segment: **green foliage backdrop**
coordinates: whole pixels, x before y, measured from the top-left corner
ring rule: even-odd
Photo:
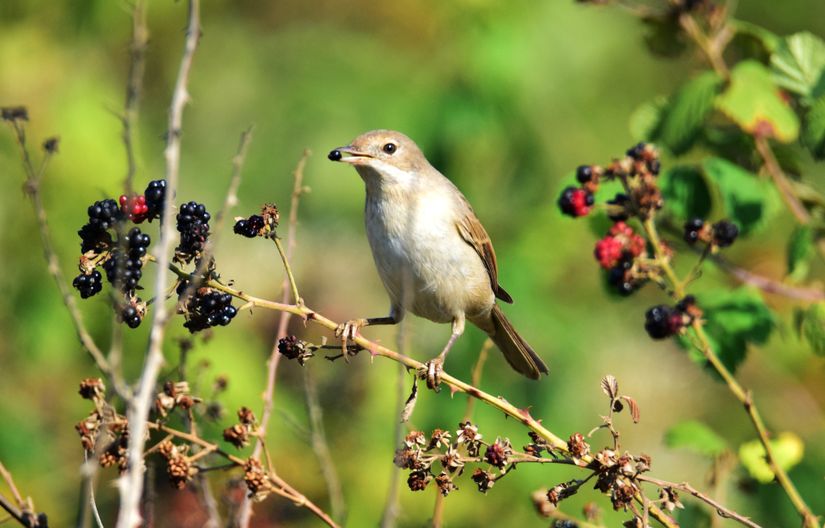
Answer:
[[[307,304],[336,320],[383,314],[388,302],[372,265],[362,224],[363,184],[354,172],[327,162],[325,153],[373,127],[400,129],[417,141],[432,162],[464,191],[491,235],[499,257],[500,281],[516,300],[507,315],[552,367],[550,376],[535,384],[516,377],[495,352],[483,373],[481,387],[524,407],[560,435],[591,430],[605,410],[598,380],[611,372],[642,407],[641,424],[622,423],[624,446],[651,454],[656,476],[704,487],[709,450],[737,450],[755,437],[746,417],[721,383],[695,366],[677,342],[652,342],[643,331],[644,310],[661,299],[652,286],[629,299],[617,299],[605,290],[592,257],[593,242],[606,231],[600,221],[572,222],[560,215],[554,201],[578,164],[607,162],[637,140],[652,137],[664,145],[663,167],[675,167],[675,156],[687,153],[663,184],[675,218],[732,210],[747,236],[725,256],[759,275],[821,282],[823,263],[807,258],[809,234],[796,228],[772,185],[726,159],[706,156],[710,146],[731,138],[698,137],[705,117],[715,110],[739,123],[748,112],[736,90],[758,91],[768,70],[754,61],[738,63],[726,88],[691,49],[668,60],[648,53],[643,25],[616,9],[565,2],[458,0],[447,2],[265,2],[216,0],[203,4],[203,35],[190,82],[192,102],[185,113],[180,198],[198,200],[216,211],[222,202],[239,133],[252,123],[256,126],[235,213],[250,214],[265,200],[288,206],[292,169],[305,147],[310,150],[294,265]],[[62,143],[44,182],[43,193],[66,276],[75,276],[79,228],[92,201],[119,194],[126,168],[117,112],[122,109],[131,24],[126,3],[107,1],[4,0],[0,5],[0,105],[27,105],[32,141],[57,133]],[[79,380],[97,373],[81,348],[42,258],[34,213],[18,190],[24,178],[11,134],[0,134],[0,162],[5,190],[0,196],[0,440],[0,459],[57,527],[75,522],[82,451],[73,427],[89,410],[76,393]],[[794,331],[796,301],[743,289],[726,298],[718,292],[739,286],[731,276],[707,265],[695,292],[715,316],[708,330],[739,367],[737,376],[754,391],[773,432],[793,431],[805,446],[804,459],[790,472],[814,512],[825,512],[825,364]],[[375,525],[381,513],[391,473],[396,364],[361,356],[349,364],[313,361],[329,444],[344,487],[350,526]],[[226,375],[230,386],[219,398],[226,414],[202,433],[217,438],[241,404],[258,409],[277,315],[254,310],[197,344],[190,361],[190,379],[206,394],[217,376]],[[137,187],[162,176],[166,112],[182,44],[186,5],[168,0],[149,1],[150,44],[139,126]],[[450,526],[544,525],[531,507],[530,492],[577,476],[569,470],[525,465],[482,497],[466,475],[446,502],[445,519]],[[279,473],[323,507],[327,493],[309,443],[300,367],[282,363],[269,442]],[[226,229],[216,255],[222,275],[250,294],[278,298],[283,269],[270,245],[244,243]],[[751,0],[738,6],[736,17],[782,36],[803,31],[825,36],[825,8],[819,0]],[[752,483],[739,467],[725,484],[728,505],[771,526],[796,526],[799,520],[779,487]],[[801,135],[817,156],[822,154],[825,107],[809,73],[822,65],[800,63],[793,47],[778,53],[777,70],[791,72],[782,86],[810,106]],[[422,394],[412,421],[417,429],[454,428],[464,413],[465,399],[444,392]],[[407,353],[422,361],[436,354],[449,334],[448,327],[412,319]],[[314,526],[316,520],[282,500],[272,499],[256,508],[258,525]],[[508,435],[518,447],[528,441],[524,430],[488,407],[476,406],[475,419],[487,439]],[[163,492],[161,526],[196,526],[192,494]],[[449,372],[466,380],[484,337],[474,329],[463,336],[446,364]],[[401,526],[420,526],[429,518],[435,494],[402,491]],[[107,303],[95,298],[81,305],[94,336],[106,345],[111,326]],[[799,123],[778,97],[762,110],[776,126],[777,138],[800,134]],[[688,419],[700,423],[680,435],[708,438],[708,445],[682,450],[665,446],[665,432]],[[126,370],[134,378],[142,363],[148,325],[127,334]],[[822,166],[805,154],[795,163],[813,189],[824,191]],[[809,308],[801,332],[821,344],[822,308]],[[118,495],[112,487],[100,487],[98,500],[105,519],[113,523]],[[563,504],[573,512],[598,497],[589,490]],[[370,328],[364,335],[394,344],[395,329]],[[163,376],[172,376],[178,353],[171,339]],[[741,324],[729,321],[751,307],[755,314]],[[625,518],[606,511],[609,527]],[[714,183],[697,188],[695,174]],[[100,475],[107,482],[116,475],[110,468]],[[308,328],[310,338],[320,342],[318,329]],[[187,334],[175,323],[172,335]]]

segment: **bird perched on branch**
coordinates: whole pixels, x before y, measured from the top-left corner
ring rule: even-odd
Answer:
[[[327,158],[354,166],[366,185],[365,222],[367,235],[378,272],[391,300],[390,314],[385,317],[350,320],[338,329],[343,340],[352,339],[360,328],[371,325],[398,324],[407,311],[435,322],[452,324],[452,333],[442,352],[428,364],[428,385],[437,386],[445,356],[463,331],[468,320],[488,334],[514,369],[529,378],[538,379],[541,373],[548,373],[547,366],[512,326],[496,303],[496,298],[511,304],[513,300],[499,283],[496,257],[490,238],[465,197],[453,184],[429,163],[417,145],[403,133],[387,130],[376,130],[360,135],[348,145],[332,150]]]

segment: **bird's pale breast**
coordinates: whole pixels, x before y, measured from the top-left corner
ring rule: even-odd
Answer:
[[[392,200],[392,189],[372,196],[368,193],[365,214],[367,233],[378,272],[394,304],[405,308],[417,315],[438,322],[450,322],[459,314],[464,313],[471,319],[489,311],[493,305],[494,297],[486,269],[476,251],[461,238],[456,225],[455,206],[449,202],[451,195],[433,190],[418,193],[415,200]]]

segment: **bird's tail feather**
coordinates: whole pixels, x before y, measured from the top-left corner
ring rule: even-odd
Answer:
[[[518,333],[500,309],[498,305],[494,305],[491,314],[494,330],[488,335],[503,353],[508,363],[518,372],[531,379],[538,379],[542,373],[547,374],[549,369],[542,360]]]

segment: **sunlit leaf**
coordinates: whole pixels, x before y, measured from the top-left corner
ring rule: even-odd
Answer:
[[[716,105],[719,110],[746,132],[750,134],[758,133],[785,142],[795,141],[799,133],[799,119],[781,95],[768,69],[756,61],[748,60],[739,63],[731,72],[730,85],[716,100]]]
[[[660,122],[655,131],[654,140],[663,144],[675,154],[681,154],[688,150],[693,144],[707,117],[713,108],[715,98],[722,80],[713,72],[704,72],[687,83],[675,94],[665,108]]]
[[[808,32],[799,32],[784,39],[771,57],[771,63],[774,73],[774,78],[777,84],[793,92],[805,97],[814,96],[814,90],[822,90],[823,74],[825,70],[825,42],[818,37]]]
[[[725,440],[706,425],[697,421],[684,421],[673,426],[667,430],[664,437],[664,441],[667,446],[673,448],[683,448],[698,454],[713,457],[722,453],[727,447]]]
[[[753,440],[741,445],[739,449],[739,457],[742,464],[751,476],[756,480],[762,483],[771,483],[775,477],[774,473],[766,460],[766,452],[760,440]],[[802,460],[804,453],[804,444],[798,436],[791,432],[783,432],[775,439],[770,442],[776,465],[787,471]]]

